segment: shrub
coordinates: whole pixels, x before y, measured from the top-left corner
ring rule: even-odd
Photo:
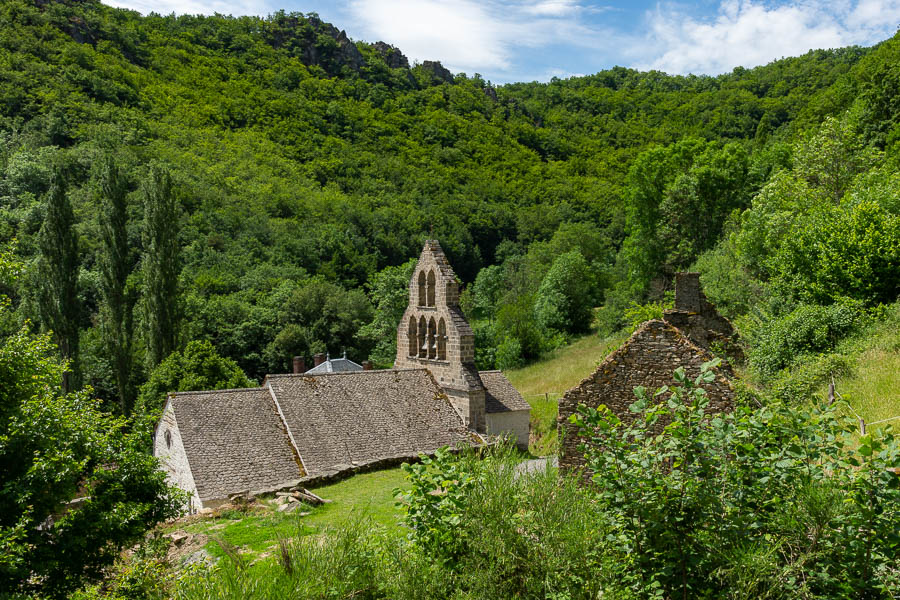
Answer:
[[[900,216],[893,215],[873,201],[861,201],[851,206],[826,210],[807,221],[804,226],[785,238],[771,264],[777,285],[794,297],[807,301],[825,304],[837,301],[843,297],[851,298],[869,306],[895,301],[900,293]]]
[[[650,302],[643,304],[639,304],[635,302],[631,302],[630,306],[624,310],[624,318],[629,324],[632,331],[636,330],[642,324],[647,321],[657,319],[662,319],[664,310],[673,306],[671,299],[666,301]]]
[[[497,367],[502,370],[515,369],[524,365],[524,360],[522,357],[522,350],[521,345],[517,339],[512,337],[507,337],[497,346],[495,363]]]
[[[831,350],[840,339],[851,332],[860,319],[860,312],[854,304],[846,303],[827,306],[802,305],[783,316],[766,320],[759,324],[749,332],[751,338],[750,365],[761,375],[766,378],[772,377],[779,371],[794,364],[803,355]]]
[[[641,597],[750,598],[773,597],[833,598],[889,598],[898,593],[895,562],[900,524],[900,484],[890,468],[900,466],[900,443],[890,431],[860,437],[858,449],[853,438],[855,423],[843,426],[832,407],[806,412],[781,403],[754,409],[738,406],[733,413],[707,417],[708,398],[701,386],[711,381],[716,360],[703,366],[696,380],[687,378],[683,369],[675,370],[675,386],[651,392],[635,388],[634,420],[623,421],[603,406],[596,409],[581,407],[573,419],[589,442],[584,449],[595,487],[596,508],[609,524],[606,549],[616,567],[616,581]],[[661,421],[668,422],[662,433],[656,433]]]

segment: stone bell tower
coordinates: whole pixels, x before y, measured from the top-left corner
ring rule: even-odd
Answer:
[[[437,240],[427,240],[412,275],[409,288],[409,304],[398,326],[395,368],[425,368],[429,370],[470,429],[480,432],[485,432],[485,389],[474,362],[474,333],[459,308],[459,288],[456,277]]]

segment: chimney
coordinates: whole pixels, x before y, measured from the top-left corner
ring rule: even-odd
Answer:
[[[318,353],[314,355],[314,366],[318,366],[325,362],[327,356],[323,353]]]
[[[373,366],[371,361],[365,359],[362,363],[363,370],[365,371],[369,371],[373,370]]]
[[[300,374],[306,372],[304,358],[300,356],[293,356],[293,374]]]
[[[693,272],[682,272],[676,273],[675,280],[675,306],[676,310],[697,313],[702,312],[701,296],[699,278],[699,273]]]

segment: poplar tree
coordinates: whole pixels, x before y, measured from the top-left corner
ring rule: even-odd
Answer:
[[[148,341],[148,358],[151,368],[156,366],[176,348],[178,332],[178,289],[179,259],[177,209],[170,173],[162,167],[154,166],[141,187],[145,212],[143,235],[144,253],[143,257],[144,287]]]
[[[74,390],[78,383],[79,328],[78,271],[79,267],[77,235],[75,231],[75,217],[67,195],[67,186],[62,168],[58,165],[54,170],[47,198],[47,212],[39,233],[38,284],[38,306],[43,325],[52,331],[61,356],[70,362],[69,370],[63,372],[62,383],[64,393]]]
[[[128,280],[135,266],[135,254],[129,246],[127,228],[128,223],[127,204],[128,183],[115,164],[111,157],[107,157],[102,167],[98,189],[99,195],[100,221],[103,250],[100,260],[101,288],[104,304],[101,309],[103,336],[113,367],[122,414],[129,415],[134,405],[134,393],[131,383],[133,360],[132,348],[133,340],[133,318],[136,295]]]

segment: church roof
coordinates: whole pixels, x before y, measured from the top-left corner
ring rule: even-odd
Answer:
[[[306,475],[291,445],[268,390],[263,388],[176,393],[169,396],[200,499],[218,499],[239,491],[273,488],[299,479]]]
[[[486,390],[485,399],[485,409],[487,413],[495,413],[525,410],[530,410],[530,406],[513,386],[502,372],[498,370],[480,371],[479,375]]]
[[[312,476],[385,459],[415,455],[420,452],[430,452],[446,445],[454,446],[464,442],[481,443],[464,426],[460,418],[429,372],[423,369],[367,371],[310,376],[306,375],[269,375],[266,381],[277,398],[304,463]]]
[[[385,460],[416,457],[419,453],[430,453],[441,447],[484,443],[483,438],[467,430],[461,418],[430,373],[423,369],[365,371],[308,375],[269,375],[261,388],[175,393],[169,397],[190,467],[201,501],[224,498],[236,492],[271,490],[296,484],[301,478],[326,475]]]

